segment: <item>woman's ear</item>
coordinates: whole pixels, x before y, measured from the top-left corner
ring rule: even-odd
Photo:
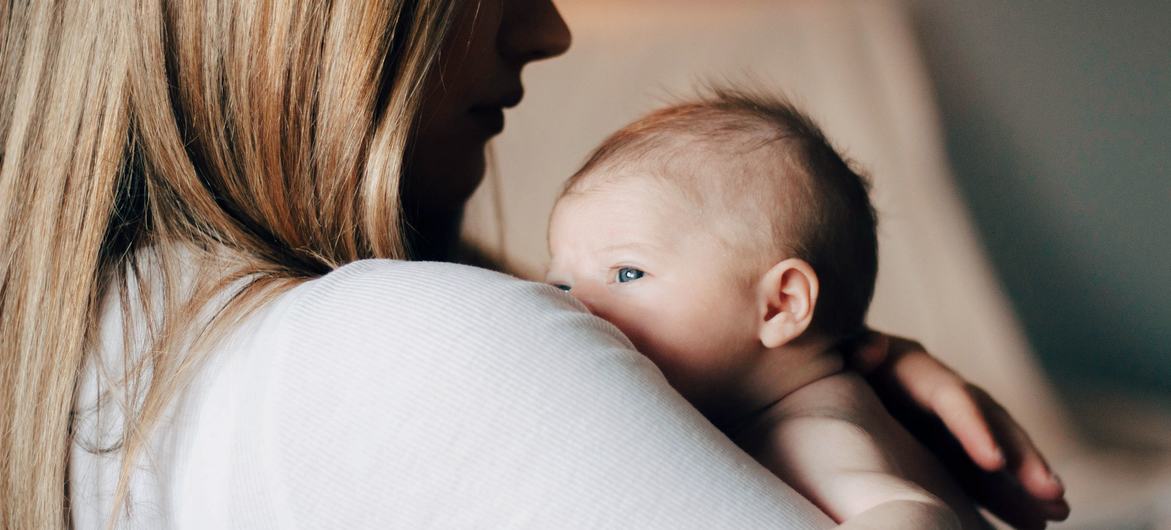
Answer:
[[[759,323],[759,339],[766,348],[774,348],[786,344],[804,333],[809,327],[812,321],[819,290],[819,284],[816,274],[811,266],[802,259],[791,258],[780,262],[768,270],[761,279],[758,286],[758,305],[761,309],[761,319]]]

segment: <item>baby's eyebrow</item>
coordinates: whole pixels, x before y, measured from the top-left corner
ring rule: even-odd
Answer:
[[[666,251],[665,247],[654,243],[639,241],[610,245],[604,247],[599,250],[602,252],[606,252],[611,253],[626,250],[643,250],[648,249],[660,251]]]

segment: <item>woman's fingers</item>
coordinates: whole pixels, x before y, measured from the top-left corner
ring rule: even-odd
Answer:
[[[989,511],[1014,528],[1025,530],[1043,530],[1050,519],[1043,506],[1037,503],[1024,492],[1018,482],[1007,473],[977,475],[967,482],[970,494]]]
[[[1067,518],[1069,509],[1060,495],[1050,499],[1038,494],[1036,484],[1029,481],[1039,476],[1038,472],[1047,473],[1047,467],[1027,436],[1016,424],[1008,413],[979,388],[965,384],[948,385],[939,390],[934,409],[948,431],[959,444],[949,461],[952,471],[957,473],[972,496],[992,513],[1015,528],[1028,529],[1044,529],[1048,521]],[[989,458],[983,463],[978,455],[989,455],[988,446],[1002,447],[999,458]]]
[[[1002,407],[997,404],[983,390],[973,387],[978,399],[989,403],[988,407],[994,429],[1007,448],[1008,460],[1008,469],[1031,497],[1051,505],[1049,508],[1063,518],[1067,515],[1069,509],[1063,498],[1065,491],[1060,479],[1052,470],[1027,434]]]
[[[920,344],[905,338],[885,336],[886,341],[872,337],[863,337],[854,348],[853,364],[865,367],[868,359],[877,358],[881,365],[872,379],[898,409],[898,402],[938,420],[937,425],[947,430],[934,439],[931,429],[918,428],[917,435],[928,435],[930,445],[962,479],[966,487],[978,501],[1003,520],[1017,528],[1044,528],[1047,520],[1063,520],[1069,515],[1069,507],[1064,498],[1064,489],[1028,436],[1007,411],[983,390],[968,383],[951,369],[930,355]],[[903,420],[914,419],[914,413],[903,412]],[[865,349],[883,346],[883,351],[875,353]]]
[[[1064,488],[1028,435],[1016,422],[1011,415],[983,390],[973,385],[965,385],[971,399],[983,413],[992,434],[1003,448],[1005,461],[1002,472],[989,475],[982,493],[982,501],[992,512],[1014,526],[1032,528],[1043,528],[1045,521],[1059,521],[1068,518],[1070,508],[1064,497]]]
[[[1000,471],[1005,467],[1006,459],[982,410],[974,394],[969,390],[968,385],[958,382],[945,385],[937,390],[932,403],[928,406],[943,422],[946,427],[961,444],[965,452],[979,467],[988,472]]]
[[[862,374],[868,374],[881,365],[887,360],[891,345],[889,336],[880,332],[868,331],[852,341],[844,347],[848,361],[853,369]]]

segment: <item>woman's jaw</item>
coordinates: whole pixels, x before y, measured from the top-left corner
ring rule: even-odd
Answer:
[[[527,63],[560,55],[569,48],[571,34],[550,0],[483,0],[460,12],[440,59],[427,82],[410,149],[407,153],[401,187],[403,215],[414,258],[446,259],[457,242],[464,206],[484,178],[486,166],[485,148],[491,138],[503,131],[505,124],[504,111],[519,104],[525,94],[520,72]]]

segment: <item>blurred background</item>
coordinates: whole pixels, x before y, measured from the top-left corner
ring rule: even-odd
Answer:
[[[1057,528],[1171,529],[1171,2],[1164,0],[736,0],[562,0],[557,3],[574,33],[574,46],[565,57],[531,66],[525,71],[526,101],[508,114],[506,131],[494,144],[497,174],[474,201],[467,218],[470,232],[537,276],[544,273],[546,218],[561,185],[605,135],[647,111],[691,94],[699,81],[712,80],[763,86],[785,93],[821,123],[831,139],[871,174],[880,218],[881,272],[870,321],[874,327],[919,338],[934,352],[996,396],[1027,426],[1067,484],[1074,516]]]

